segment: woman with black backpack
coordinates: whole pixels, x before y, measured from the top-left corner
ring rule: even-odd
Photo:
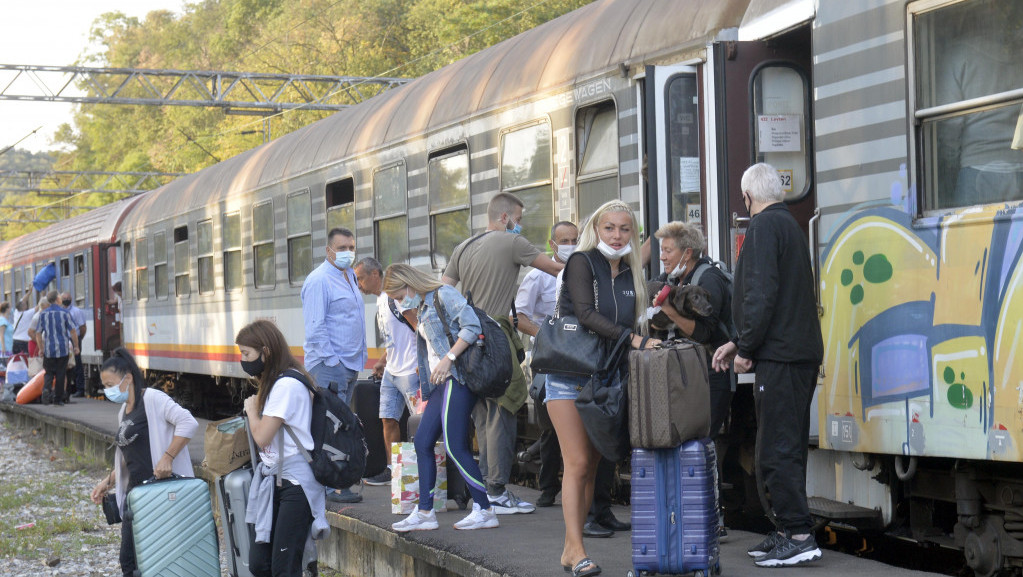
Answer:
[[[258,392],[243,402],[254,442],[260,449],[260,463],[255,467],[244,521],[255,524],[255,542],[250,549],[250,571],[257,577],[301,577],[303,554],[307,538],[320,539],[330,533],[325,516],[325,492],[296,443],[296,438],[308,452],[313,450],[314,443],[310,428],[313,404],[311,391],[297,376],[313,381],[301,364],[293,357],[281,331],[270,321],[258,320],[240,329],[235,341],[241,351],[241,368],[258,383]],[[289,426],[293,435],[284,435],[282,426]],[[281,481],[280,486],[275,482],[279,474]]]
[[[414,441],[418,463],[432,463],[434,459],[434,445],[443,433],[447,453],[468,485],[474,503],[472,513],[454,525],[454,529],[467,530],[494,528],[500,525],[490,503],[478,464],[473,458],[468,442],[471,412],[479,398],[465,384],[470,375],[463,375],[455,362],[460,355],[476,342],[482,330],[480,319],[464,297],[455,289],[408,265],[394,263],[385,270],[382,289],[391,298],[400,302],[403,309],[417,308],[419,321],[417,335],[421,398],[428,402]],[[433,508],[433,492],[436,480],[434,467],[420,467],[420,497],[418,508],[405,519],[391,526],[397,532],[435,529],[439,527]],[[442,321],[437,306],[443,308],[447,322]]]

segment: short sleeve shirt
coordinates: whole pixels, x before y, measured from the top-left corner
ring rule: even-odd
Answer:
[[[470,238],[455,248],[444,275],[461,283],[461,292],[467,296],[471,293],[474,304],[494,318],[508,316],[515,294],[520,266],[531,266],[541,251],[522,235],[498,231],[492,231],[468,245]]]
[[[312,450],[314,446],[310,431],[312,406],[312,399],[308,388],[295,378],[289,377],[281,377],[275,383],[266,401],[263,411],[263,417],[277,417],[290,427],[304,447],[308,450]],[[266,447],[260,449],[260,459],[269,466],[275,466],[279,461],[278,448],[279,450],[277,435]],[[284,458],[299,454],[299,450],[290,435],[284,430],[282,424]]]
[[[416,336],[409,327],[395,317],[388,304],[389,297],[384,293],[378,296],[377,305],[377,323],[385,342],[387,350],[387,358],[386,371],[394,376],[407,376],[415,373],[417,368],[417,347]],[[396,302],[395,307],[400,315],[403,311],[400,304]]]

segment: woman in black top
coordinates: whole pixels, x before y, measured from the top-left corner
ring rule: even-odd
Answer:
[[[655,347],[660,341],[643,337],[645,326],[641,318],[645,313],[647,298],[639,252],[637,219],[628,204],[615,200],[604,204],[592,215],[583,229],[578,250],[568,259],[563,280],[566,286],[560,305],[560,314],[575,314],[583,326],[613,343],[628,332],[632,348]],[[562,505],[566,528],[561,564],[576,577],[597,575],[601,570],[586,554],[582,539],[582,529],[592,500],[597,465],[601,457],[589,439],[574,402],[581,387],[590,379],[564,374],[549,374],[546,388],[546,404],[562,448],[564,475],[562,487]]]

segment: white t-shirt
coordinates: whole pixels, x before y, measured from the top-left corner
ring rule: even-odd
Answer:
[[[312,403],[311,393],[300,381],[291,377],[281,377],[275,383],[266,401],[263,411],[263,417],[280,417],[285,424],[289,425],[304,447],[311,451],[314,446],[310,431]],[[278,440],[276,434],[270,444],[260,449],[260,459],[269,466],[275,466],[278,462]],[[284,459],[300,453],[289,433],[284,430],[282,424]]]
[[[395,376],[407,376],[415,373],[417,366],[417,344],[415,334],[402,322],[397,319],[388,306],[388,298],[385,292],[378,295],[377,310],[377,320],[379,329],[387,342],[391,345],[387,349],[387,356],[386,371]],[[396,301],[395,305],[400,314],[405,310]]]
[[[16,327],[13,334],[15,340],[23,341],[27,341],[31,340],[28,332],[33,318],[35,314],[35,307],[27,309],[26,311],[14,311],[14,323]]]

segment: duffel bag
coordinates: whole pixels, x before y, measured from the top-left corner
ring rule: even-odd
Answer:
[[[700,344],[686,340],[666,341],[656,349],[631,350],[629,357],[630,366],[628,399],[630,440],[633,447],[649,449],[677,447],[688,440],[708,437],[710,432],[710,406],[708,366],[705,348]]]

